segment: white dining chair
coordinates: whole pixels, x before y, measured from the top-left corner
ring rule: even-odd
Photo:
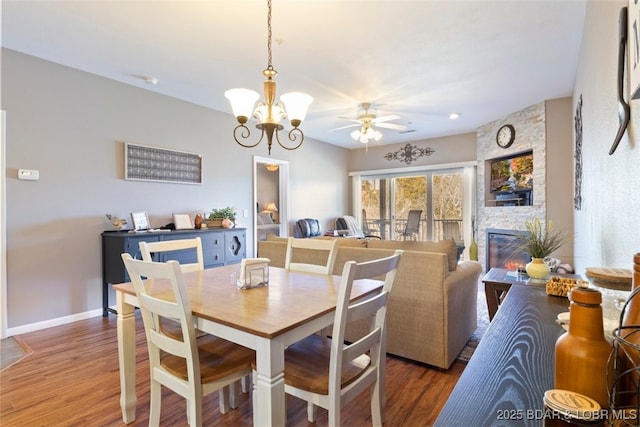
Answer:
[[[177,260],[163,263],[134,260],[129,253],[123,253],[122,258],[135,289],[144,324],[149,357],[151,388],[149,425],[158,426],[161,412],[161,386],[165,386],[183,397],[187,400],[187,415],[190,426],[202,426],[202,397],[217,390],[221,390],[251,373],[251,366],[255,359],[255,351],[209,334],[196,340],[192,312],[185,288],[181,268]],[[160,299],[148,293],[143,280],[152,281],[170,281],[173,300]],[[178,322],[181,328],[181,339],[165,334],[159,323],[159,318],[167,318]],[[221,398],[220,403],[220,413],[226,413],[228,408]]]
[[[201,238],[196,236],[195,238],[185,239],[166,240],[153,242],[147,242],[143,241],[139,242],[139,248],[143,260],[150,262],[154,261],[154,255],[176,251],[185,251],[190,250],[195,251],[195,263],[180,263],[181,272],[187,272],[200,271],[204,269],[204,261]],[[167,319],[160,319],[160,325],[164,333],[180,340],[181,333],[179,325]],[[238,398],[238,390],[235,385],[232,385],[228,394],[226,390],[220,392],[220,399],[224,405],[227,405],[227,394],[231,395],[229,404],[234,408],[236,407]],[[247,393],[251,387],[250,382],[251,377],[248,376],[241,381],[240,386],[243,393]],[[199,338],[207,334],[201,331],[196,329],[196,338]]]
[[[288,237],[287,249],[285,259],[285,268],[289,270],[322,274],[332,274],[337,253],[337,239],[302,238],[298,238]],[[323,253],[322,258],[326,252],[326,262],[323,264],[315,264],[296,261],[295,253],[297,250],[304,251],[314,251]]]
[[[385,364],[386,360],[385,341],[385,328],[386,306],[403,251],[397,250],[393,256],[381,259],[360,263],[349,261],[344,265],[331,338],[312,335],[299,342],[292,345],[285,350],[285,392],[308,402],[308,417],[310,422],[315,422],[317,405],[328,410],[329,426],[340,426],[341,407],[366,390],[371,389],[371,408],[373,425],[381,426],[383,422]],[[381,292],[368,298],[350,304],[349,300],[353,284],[355,280],[378,278],[384,274],[384,284]],[[357,339],[348,344],[344,343],[345,331],[348,323],[366,318],[371,319],[369,330]]]

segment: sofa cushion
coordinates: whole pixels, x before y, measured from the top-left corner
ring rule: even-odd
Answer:
[[[368,248],[397,249],[426,252],[443,253],[447,255],[448,259],[448,265],[449,271],[455,271],[457,267],[457,248],[454,239],[446,239],[448,240],[436,241],[400,241],[378,240],[368,240]]]

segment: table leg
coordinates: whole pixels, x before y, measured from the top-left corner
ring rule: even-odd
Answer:
[[[504,294],[508,291],[512,284],[506,283],[498,283],[488,281],[484,282],[485,288],[485,293],[487,304],[489,319],[491,321],[495,315],[502,300]]]
[[[254,382],[254,393],[257,393],[257,408],[253,407],[253,424],[256,426],[264,425],[277,426],[284,426],[286,422],[284,378],[284,354],[285,346],[277,339],[259,339],[256,350],[257,371]]]
[[[128,424],[135,420],[136,406],[136,394],[135,390],[136,378],[136,361],[135,348],[136,342],[135,319],[135,307],[125,302],[123,293],[116,290],[117,304],[117,331],[120,383],[121,391],[120,404],[124,423]]]

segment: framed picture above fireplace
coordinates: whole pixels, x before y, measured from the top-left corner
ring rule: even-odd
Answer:
[[[490,173],[489,176],[488,188],[494,199],[490,201],[496,204],[494,206],[528,206],[532,205],[533,182],[533,151],[529,151],[505,157],[498,158],[487,161],[487,166]]]

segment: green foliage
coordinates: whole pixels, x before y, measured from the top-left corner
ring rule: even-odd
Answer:
[[[525,226],[527,230],[528,234],[519,235],[516,240],[519,244],[519,249],[526,251],[533,258],[543,258],[548,256],[563,245],[570,238],[566,232],[554,230],[553,221],[549,221],[545,227],[538,218],[532,218],[534,219],[525,221]]]
[[[222,219],[226,218],[231,220],[235,220],[237,212],[233,207],[228,206],[228,207],[217,209],[212,209],[209,216],[208,220],[218,219]]]

